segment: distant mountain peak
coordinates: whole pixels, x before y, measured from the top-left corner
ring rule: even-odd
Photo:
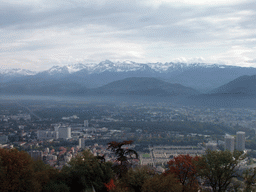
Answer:
[[[60,67],[62,66],[53,66],[53,67],[46,71],[47,72],[52,75],[52,74],[61,73],[70,73],[68,71],[68,67],[66,66]]]
[[[84,64],[78,63],[79,64],[74,64],[63,66],[54,66],[48,70],[46,72],[51,75],[58,74],[56,73],[63,74],[70,74],[80,71],[84,69],[89,69],[87,68],[91,67]]]

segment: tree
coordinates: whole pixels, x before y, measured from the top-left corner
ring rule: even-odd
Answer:
[[[196,162],[197,171],[200,176],[204,179],[206,184],[209,184],[214,192],[219,192],[226,191],[230,184],[233,178],[237,177],[238,175],[237,170],[239,166],[240,161],[244,159],[245,158],[242,152],[234,151],[236,152],[232,153],[229,151],[215,151],[207,150],[205,154]]]
[[[127,141],[119,142],[113,141],[109,143],[108,144],[108,149],[109,149],[114,152],[117,158],[116,159],[118,163],[118,165],[114,166],[114,169],[117,174],[118,177],[122,177],[127,172],[129,168],[131,163],[130,162],[131,159],[138,159],[138,155],[136,151],[131,149],[126,149],[125,150],[124,145],[129,145],[133,143],[133,141]]]
[[[68,186],[64,183],[60,181],[51,181],[45,185],[44,186],[42,192],[69,192],[70,190]]]
[[[117,181],[116,189],[111,191],[115,192],[122,191],[136,192],[140,192],[142,191],[142,187],[146,180],[151,178],[155,175],[156,175],[155,171],[151,168],[146,166],[141,166],[143,167],[130,168],[127,173],[127,174]]]
[[[23,192],[27,191],[30,192],[35,192],[40,190],[40,184],[35,177],[35,174],[33,168],[33,161],[29,154],[23,151],[19,151],[16,149],[10,149],[12,150],[4,149],[0,149],[0,188],[2,192]]]
[[[109,191],[114,190],[116,186],[115,187],[114,181],[112,178],[109,183],[104,183],[104,184],[107,189],[107,191]]]
[[[256,168],[252,169],[248,169],[244,171],[243,175],[245,187],[245,192],[255,191],[255,187],[252,186],[253,182],[254,184],[256,180]]]
[[[61,174],[60,171],[54,168],[49,165],[44,163],[44,162],[40,160],[38,161],[34,161],[33,168],[35,173],[35,177],[40,184],[41,186],[42,192],[59,192],[57,191],[66,192],[66,191],[68,192],[69,190],[68,186],[65,184],[65,180],[63,179]]]
[[[165,173],[167,174],[171,173],[175,175],[181,184],[182,186],[182,191],[198,191],[199,186],[197,178],[197,173],[196,169],[195,162],[199,160],[199,156],[193,157],[189,155],[180,155],[176,157],[175,157],[167,163],[169,166],[169,170]]]
[[[88,150],[85,150],[74,158],[72,158],[68,165],[63,167],[62,172],[66,178],[66,182],[71,191],[77,191],[77,192],[86,190],[87,189],[95,188],[96,192],[102,191],[106,191],[106,186],[105,188],[104,183],[108,183],[113,176],[114,176],[113,172],[111,168],[113,163],[109,162],[103,162],[98,159]]]
[[[153,177],[145,181],[142,187],[142,192],[160,192],[158,191],[165,192],[180,192],[182,191],[182,187],[179,182],[173,174],[166,174],[168,175],[163,174],[159,175],[158,174]]]

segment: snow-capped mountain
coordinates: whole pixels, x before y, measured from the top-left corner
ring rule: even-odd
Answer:
[[[48,70],[44,71],[45,72],[51,75],[54,75],[59,73],[60,74],[71,74],[79,71],[87,67],[85,66],[87,65],[79,64],[74,64],[76,65],[60,66],[54,66]]]
[[[50,75],[65,74],[63,75],[72,74],[83,70],[90,74],[97,74],[105,72],[127,72],[144,71],[148,71],[160,73],[169,73],[175,71],[182,71],[195,68],[230,68],[234,68],[237,66],[230,66],[214,64],[210,65],[202,63],[195,63],[191,64],[185,63],[175,63],[171,62],[167,63],[159,63],[161,62],[153,63],[138,63],[131,61],[118,62],[114,62],[106,60],[96,64],[95,63],[81,64],[82,63],[63,66],[54,66],[47,70],[40,72],[46,74]],[[23,76],[34,75],[38,73],[30,70],[23,69],[19,69],[4,69],[0,70],[0,74],[7,76]]]
[[[172,62],[166,63],[137,63],[132,61],[114,62],[107,60],[99,63],[77,64],[61,66],[55,66],[47,70],[37,73],[32,71],[21,69],[15,69],[6,71],[0,70],[0,82],[11,82],[15,81],[21,84],[27,84],[33,82],[70,82],[77,83],[87,88],[94,88],[99,87],[111,82],[132,77],[148,77],[160,79],[170,83],[176,83],[196,89],[205,92],[209,91],[231,81],[236,78],[243,75],[256,75],[256,68],[221,65],[215,64],[193,63],[190,64],[186,63],[176,63]],[[15,79],[16,75],[19,79]]]
[[[205,68],[224,68],[228,66],[223,65],[216,65],[218,64],[209,65],[201,63],[187,64],[189,63],[172,63],[174,62],[166,63],[159,63],[161,62],[153,63],[138,63],[131,61],[118,62],[114,62],[107,60],[94,65],[87,69],[90,73],[101,73],[106,71],[113,72],[119,72],[140,71],[144,71],[149,70],[154,71],[160,73],[165,73],[178,70],[182,70],[181,71],[192,68],[196,68],[200,67]]]
[[[78,72],[82,70],[86,71],[89,74],[97,73],[98,74],[106,71],[113,72],[120,72],[137,71],[144,70],[144,69],[149,66],[146,64],[141,64],[130,61],[120,62],[112,62],[108,60],[104,61],[103,61],[98,64],[76,64],[64,66],[54,66],[48,70],[44,71],[51,75],[54,75],[58,73],[61,74],[72,74]]]
[[[0,70],[0,74],[6,76],[24,76],[35,75],[37,72],[29,70],[16,68],[12,68],[14,69],[4,69]]]
[[[197,68],[225,68],[229,66],[222,65],[212,64],[214,65],[209,65],[201,63],[187,64],[189,63],[172,63],[174,62],[166,63],[159,63],[161,62],[153,63],[138,63],[131,61],[118,62],[114,62],[107,60],[106,60],[96,64],[92,63],[88,64],[76,64],[64,66],[55,66],[49,69],[50,70],[43,71],[50,75],[63,74],[72,74],[78,72],[82,70],[86,71],[88,74],[92,74],[96,73],[97,74],[105,72],[127,72],[144,71],[148,71],[160,73],[168,73],[174,71],[183,71],[188,69]]]

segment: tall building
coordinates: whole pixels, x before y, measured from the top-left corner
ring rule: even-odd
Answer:
[[[88,127],[89,125],[88,120],[84,120],[84,127]]]
[[[85,148],[85,139],[83,138],[79,138],[79,148],[83,148],[81,149]]]
[[[69,127],[60,127],[58,130],[59,134],[59,138],[66,139],[72,138],[71,137],[71,128]]]
[[[58,131],[58,129],[59,129],[61,125],[59,124],[54,124],[54,131]]]
[[[235,140],[233,136],[225,136],[225,150],[228,150],[232,152],[234,151],[234,142]]]
[[[240,151],[244,151],[245,149],[245,132],[240,131],[236,133],[236,150]]]

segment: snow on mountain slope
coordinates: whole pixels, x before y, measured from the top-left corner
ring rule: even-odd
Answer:
[[[44,71],[51,75],[53,75],[58,73],[61,74],[59,73],[65,74],[69,74],[68,67],[66,66],[60,67],[62,66],[53,66],[53,67],[46,71]]]
[[[167,63],[159,63],[161,62],[153,63],[138,63],[131,61],[118,62],[114,62],[106,60],[97,64],[93,63],[83,64],[75,64],[63,66],[55,66],[43,72],[52,75],[57,75],[55,74],[64,75],[72,74],[82,70],[86,70],[89,74],[107,72],[105,71],[112,72],[124,72],[141,71],[145,71],[149,70],[155,72],[162,73],[166,73],[174,71],[183,71],[187,69],[196,68],[225,68],[236,67],[232,66],[220,65],[216,64],[210,65],[202,63],[195,63],[191,64],[185,63],[175,63],[171,62]],[[21,76],[34,75],[37,73],[29,70],[21,69],[6,69],[4,70],[0,70],[0,74],[11,76]]]
[[[108,60],[101,62],[97,65],[96,65],[92,68],[90,72],[93,73],[101,73],[105,71],[116,72],[120,72],[135,71],[142,70],[144,69],[146,64],[141,64],[130,61],[126,61],[121,63],[122,62],[115,62],[115,63]]]
[[[0,70],[0,74],[6,76],[24,76],[35,75],[37,72],[29,70],[16,68],[12,68],[14,69],[4,69]]]
[[[88,70],[92,70],[95,65],[96,64],[87,64],[89,65],[81,64],[71,64],[73,65],[61,66],[54,66],[48,70],[44,71],[45,72],[46,72],[51,75],[58,74],[56,73],[63,74],[70,74],[80,71],[84,69]]]
[[[163,73],[178,70],[183,70],[191,68],[200,67],[206,68],[215,67],[220,67],[220,65],[209,65],[201,63],[190,64],[186,63],[172,63],[174,62],[166,63],[159,63],[161,62],[153,63],[138,63],[131,61],[118,62],[114,62],[107,60],[94,65],[89,68],[88,69],[89,73],[101,73],[105,71],[116,72],[140,71],[151,70],[156,72]],[[222,68],[225,67],[223,64]]]

